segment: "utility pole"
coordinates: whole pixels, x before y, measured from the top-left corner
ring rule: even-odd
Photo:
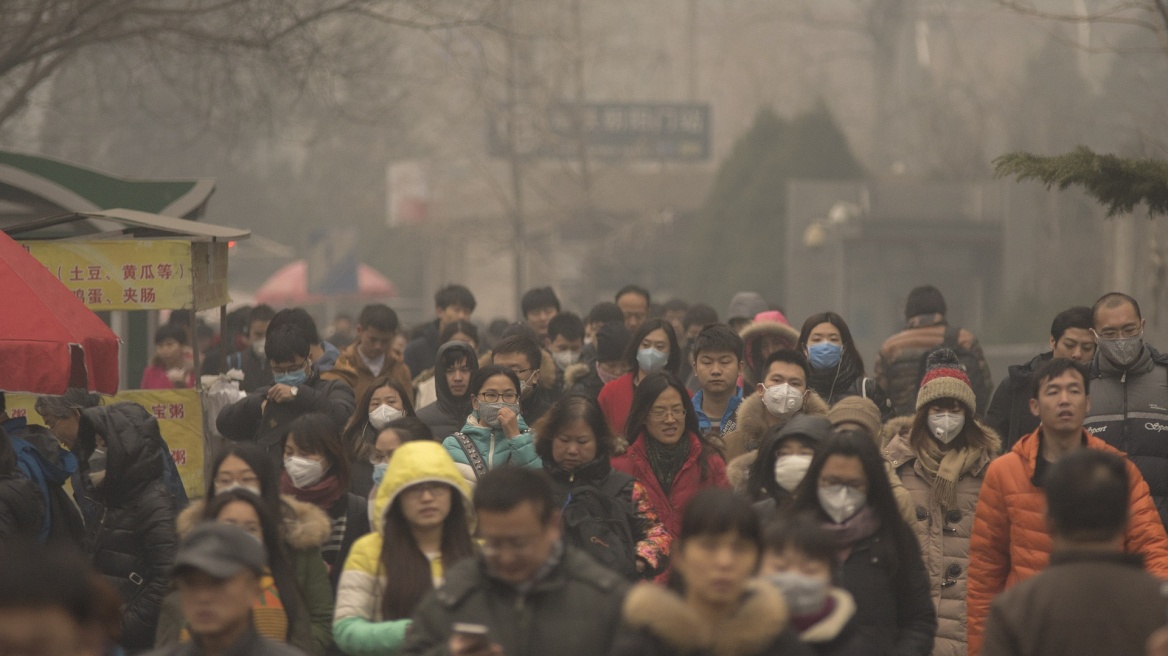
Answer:
[[[688,0],[687,33],[687,41],[688,57],[687,94],[688,100],[692,102],[697,100],[698,90],[698,29],[697,25],[698,15],[698,0]]]
[[[506,43],[506,128],[507,150],[512,196],[511,218],[513,233],[514,300],[517,316],[520,310],[522,295],[526,288],[527,237],[525,228],[523,180],[524,172],[522,155],[519,151],[519,104],[520,100],[519,77],[519,46],[515,32],[513,16],[513,7],[515,0],[506,0],[504,10],[504,24]]]

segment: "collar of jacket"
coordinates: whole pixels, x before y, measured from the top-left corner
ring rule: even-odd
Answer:
[[[940,325],[948,325],[944,315],[937,313],[927,313],[910,317],[906,322],[906,328],[910,329],[915,328],[922,328]]]
[[[1140,569],[1144,569],[1144,559],[1143,554],[1111,551],[1093,550],[1063,550],[1052,553],[1049,564],[1051,566],[1091,563],[1108,563]]]
[[[254,628],[249,625],[243,635],[234,643],[218,656],[251,656],[266,653],[261,644],[261,638]],[[191,647],[191,653],[201,655],[206,653],[198,636],[192,636]]]
[[[612,470],[609,457],[605,455],[601,455],[572,471],[564,469],[552,461],[545,462],[544,467],[547,474],[555,481],[564,485],[599,484]]]
[[[1053,351],[1047,351],[1036,356],[1026,363],[1017,365],[1012,365],[1008,367],[1008,376],[1010,380],[1010,385],[1013,390],[1022,391],[1027,391],[1031,381],[1031,375],[1035,371],[1044,363],[1053,359]]]
[[[1101,350],[1097,348],[1090,369],[1093,377],[1098,376],[1106,378],[1119,378],[1124,375],[1139,376],[1148,373],[1156,366],[1158,354],[1145,342],[1137,359],[1125,369],[1119,367],[1115,365],[1103,355]]]
[[[651,633],[669,645],[685,653],[705,648],[720,656],[743,656],[759,653],[777,638],[787,626],[788,615],[785,601],[776,586],[756,579],[749,584],[742,602],[733,614],[715,627],[691,609],[677,593],[655,584],[643,583],[634,586],[626,597],[622,612],[625,623],[633,628]]]
[[[448,608],[456,606],[473,593],[486,587],[492,587],[516,594],[544,593],[560,589],[566,585],[573,576],[571,569],[586,566],[579,559],[583,559],[590,565],[588,578],[580,576],[575,577],[603,590],[611,590],[622,584],[619,576],[607,569],[601,567],[588,557],[571,549],[563,548],[561,543],[560,557],[550,567],[545,563],[546,572],[525,591],[521,591],[514,585],[500,581],[489,574],[482,555],[459,562],[447,575],[443,586],[434,591],[437,600]]]
[[[1048,464],[1041,455],[1042,433],[1042,425],[1038,429],[1018,440],[1010,451],[1021,458],[1031,481],[1035,486],[1041,488],[1040,480]],[[1096,440],[1102,445],[1101,440],[1090,435],[1086,429],[1082,429],[1083,446],[1089,448],[1100,448],[1092,442]]]

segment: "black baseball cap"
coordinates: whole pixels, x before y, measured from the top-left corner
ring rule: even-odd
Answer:
[[[265,569],[267,560],[264,546],[255,538],[237,527],[207,520],[195,528],[180,544],[173,569],[175,575],[192,568],[201,571],[217,579],[228,580],[247,568],[259,576]]]

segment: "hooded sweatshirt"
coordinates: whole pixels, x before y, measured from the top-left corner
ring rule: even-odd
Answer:
[[[473,410],[469,392],[461,397],[454,396],[449,388],[444,371],[439,371],[447,360],[445,356],[449,352],[463,352],[466,357],[466,366],[470,369],[472,377],[479,367],[478,357],[471,345],[461,342],[448,342],[438,349],[434,379],[437,401],[419,409],[415,415],[428,426],[434,435],[441,438],[452,434],[462,427]]]
[[[400,493],[414,484],[435,481],[448,484],[460,493],[463,506],[470,522],[471,508],[470,487],[442,446],[433,442],[415,441],[402,445],[395,453],[375,497],[374,531],[358,540],[354,545],[346,562],[339,582],[333,628],[334,639],[339,648],[350,656],[369,656],[399,653],[410,619],[385,620],[382,614],[384,592],[390,584],[381,568],[381,555],[384,538],[386,512]],[[453,563],[442,563],[440,556],[430,558],[434,587],[441,585],[444,571]]]

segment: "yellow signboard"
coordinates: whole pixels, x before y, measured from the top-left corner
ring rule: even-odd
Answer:
[[[161,433],[169,448],[189,498],[201,497],[205,492],[202,406],[197,389],[176,389],[172,390],[132,390],[124,391],[103,401],[107,405],[119,402],[133,402],[141,405],[158,419]],[[44,420],[34,409],[36,396],[25,394],[10,394],[6,396],[9,415],[14,417],[26,416],[32,424],[45,424]]]
[[[22,244],[83,302],[93,311],[176,309],[193,308],[199,310],[229,303],[227,291],[227,244],[159,239],[136,239],[132,240],[68,241],[29,241]]]

